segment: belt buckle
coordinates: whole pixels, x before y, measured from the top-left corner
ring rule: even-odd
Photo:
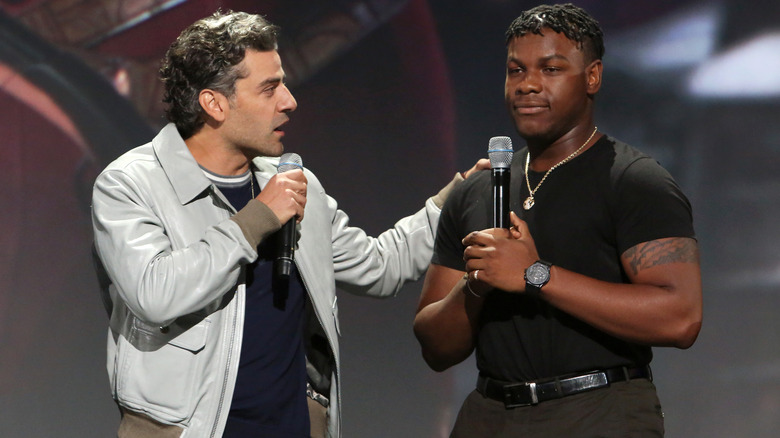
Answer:
[[[537,393],[537,386],[535,382],[525,382],[506,385],[502,388],[505,408],[509,409],[519,407],[531,406],[539,403]]]

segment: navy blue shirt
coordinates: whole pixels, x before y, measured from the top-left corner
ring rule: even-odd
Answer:
[[[258,246],[258,259],[247,267],[246,300],[242,343],[238,374],[226,428],[223,437],[236,438],[262,437],[267,438],[282,438],[309,437],[310,430],[306,394],[306,372],[303,339],[306,292],[298,272],[294,265],[288,285],[273,279],[273,263],[276,247],[275,234]],[[229,178],[209,175],[237,211],[244,207],[252,197],[252,190],[248,176],[236,178],[232,183]],[[254,195],[261,191],[256,182],[251,181],[254,185]]]

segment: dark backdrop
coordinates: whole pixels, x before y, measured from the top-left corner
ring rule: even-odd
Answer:
[[[518,13],[536,3],[525,1],[376,0],[372,1],[128,0],[0,0],[0,245],[0,436],[113,437],[119,415],[109,396],[104,353],[107,322],[90,263],[89,193],[95,173],[116,155],[149,139],[162,123],[155,69],[164,50],[185,25],[221,7],[264,13],[283,28],[281,51],[299,107],[289,124],[286,148],[299,153],[356,224],[376,234],[402,216],[414,211],[456,172],[484,156],[489,137],[509,134],[518,149],[522,146],[503,107],[504,30]],[[670,437],[775,437],[780,426],[780,326],[775,316],[780,306],[780,233],[775,225],[780,208],[780,7],[777,2],[637,0],[633,1],[576,1],[600,20],[606,33],[605,84],[597,100],[599,128],[652,154],[675,176],[691,199],[702,253],[705,305],[704,329],[690,350],[655,349],[654,370]],[[422,282],[415,282],[394,299],[374,300],[340,294],[344,379],[344,430],[347,437],[446,437],[460,402],[474,385],[473,359],[441,374],[425,367],[410,328]]]

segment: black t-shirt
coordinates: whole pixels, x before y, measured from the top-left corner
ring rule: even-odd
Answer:
[[[524,178],[525,148],[515,154],[511,168],[510,209],[527,222],[541,258],[563,268],[604,281],[629,283],[620,263],[620,254],[639,243],[669,237],[694,237],[690,204],[673,179],[654,159],[623,143],[604,136],[588,150],[553,171],[534,196],[535,204],[528,212],[522,208],[522,202],[529,194]],[[629,343],[606,334],[534,297],[495,291],[486,298],[481,315],[476,353],[478,367],[482,373],[501,380],[524,381],[630,364],[643,365],[650,362],[652,355],[650,347]],[[465,271],[461,239],[471,232],[492,227],[491,171],[484,171],[472,177],[455,189],[444,205],[437,234],[433,263]],[[535,187],[545,174],[529,171],[531,187]]]

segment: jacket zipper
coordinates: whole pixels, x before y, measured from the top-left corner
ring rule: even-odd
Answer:
[[[233,353],[233,348],[235,341],[238,313],[237,304],[234,310],[231,335],[223,380],[223,385],[221,390],[215,419],[210,436],[211,438],[215,438],[218,425],[220,421],[221,413],[224,407],[226,387],[228,383]],[[228,210],[235,214],[236,212],[230,203],[223,201],[228,206]],[[245,283],[245,272],[242,272],[241,280],[244,285]],[[212,187],[213,193],[217,194],[217,196],[220,200],[219,192]],[[242,267],[242,271],[247,268]]]
[[[230,365],[232,361],[233,346],[235,341],[235,337],[237,322],[237,311],[234,311],[232,329],[232,336],[230,336],[230,340],[227,360],[226,363],[222,389],[220,393],[219,401],[214,424],[210,436],[214,438],[216,434],[217,427],[220,421],[221,413],[224,407],[225,391],[229,379],[230,369]]]

